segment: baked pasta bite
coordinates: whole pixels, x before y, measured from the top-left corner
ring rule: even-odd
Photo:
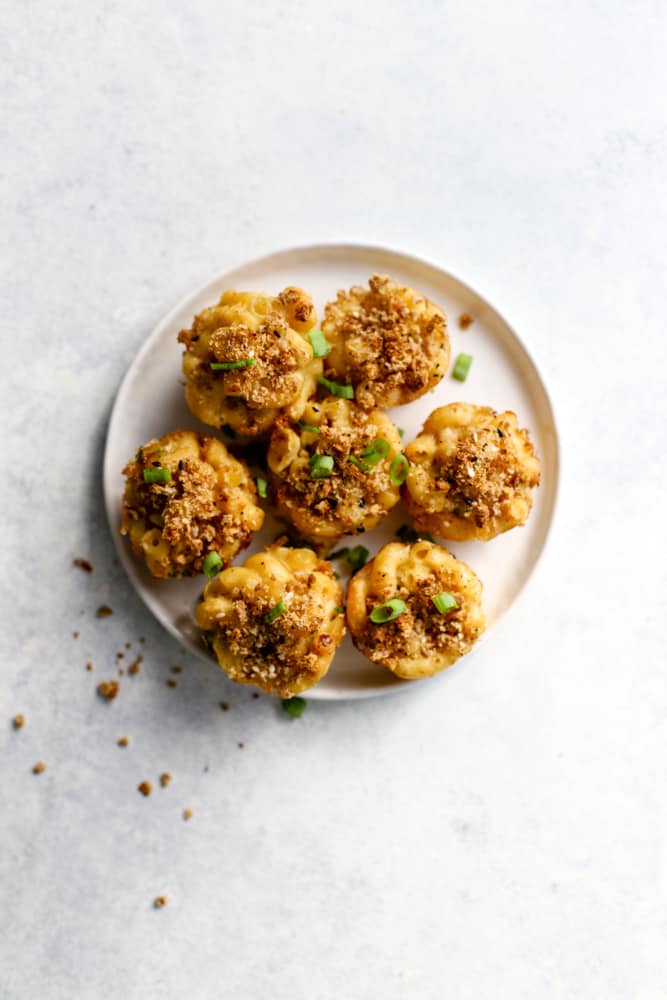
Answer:
[[[226,291],[218,303],[195,316],[192,327],[181,331],[177,338],[185,347],[182,365],[186,380],[185,395],[189,408],[204,423],[218,428],[226,426],[243,435],[255,436],[266,431],[281,413],[297,420],[309,398],[315,393],[317,376],[322,374],[322,360],[316,356],[307,335],[316,324],[316,314],[310,297],[300,289],[288,286],[275,298],[257,293]]]
[[[253,533],[263,525],[264,513],[257,503],[255,484],[245,464],[230,455],[222,443],[204,435],[186,431],[177,431],[143,445],[123,471],[127,478],[122,507],[121,534],[127,534],[133,551],[144,558],[152,577],[161,578],[189,576],[204,571],[210,575],[230,563],[238,552],[249,544]]]
[[[227,569],[206,586],[201,604],[197,607],[196,618],[212,648],[222,669],[236,682],[255,685],[268,693],[288,698],[313,686],[324,676],[345,633],[342,590],[329,563],[320,560],[312,550],[272,546],[262,553],[251,556],[244,565]]]
[[[371,561],[352,578],[347,589],[347,623],[353,640],[358,649],[372,661],[386,667],[398,676],[407,679],[416,679],[439,673],[469,651],[485,629],[485,617],[481,606],[482,584],[469,566],[457,559],[443,547],[420,539],[413,544],[391,543],[383,547]]]
[[[356,401],[365,408],[398,406],[414,400],[435,387],[446,373],[450,354],[446,317],[444,311],[414,290],[400,285],[388,277],[375,274],[369,281],[369,289],[357,285],[347,292],[339,290],[336,301],[327,304],[322,329],[332,349],[324,361],[326,377],[354,385]]]
[[[526,521],[532,505],[532,490],[540,483],[540,463],[526,430],[519,428],[516,415],[512,412],[497,413],[490,408],[464,403],[453,403],[437,409],[429,416],[420,435],[405,448],[410,465],[404,488],[404,502],[418,529],[452,540],[488,540]]]
[[[400,486],[407,472],[407,462],[401,453],[402,445],[398,430],[381,410],[365,411],[347,399],[329,397],[322,402],[310,401],[298,423],[280,422],[273,428],[267,458],[269,467],[272,498],[282,515],[294,525],[302,536],[312,542],[323,552],[344,534],[361,533],[375,526],[400,499]]]

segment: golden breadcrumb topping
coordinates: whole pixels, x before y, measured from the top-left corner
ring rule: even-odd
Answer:
[[[453,403],[435,410],[427,420],[421,433],[405,450],[411,465],[404,489],[405,503],[418,528],[454,540],[486,540],[525,522],[532,505],[531,491],[540,483],[540,465],[527,431],[519,428],[516,415],[509,411],[499,414],[490,408],[464,403]]]
[[[127,479],[122,510],[121,533],[128,534],[133,551],[144,558],[153,577],[161,578],[186,576],[201,572],[207,555],[216,552],[224,566],[229,565],[237,553],[249,544],[253,533],[261,527],[265,515],[258,505],[255,484],[245,463],[233,457],[221,442],[194,432],[177,431],[153,440],[138,449],[136,458],[123,469]],[[146,477],[156,476],[168,475],[167,481],[147,482]]]
[[[388,277],[375,274],[369,281],[369,290],[357,285],[348,291],[339,291],[335,301],[326,305],[322,330],[331,345],[331,350],[324,362],[327,377],[354,385],[356,401],[365,408],[394,406],[410,402],[436,386],[446,373],[450,352],[446,317],[443,310],[409,287],[401,286]]]
[[[456,558],[444,548],[423,539],[411,544],[391,543],[383,547],[371,561],[351,579],[347,593],[347,623],[355,645],[371,660],[387,667],[398,676],[408,679],[430,676],[449,666],[468,652],[484,630],[485,618],[481,604],[482,585],[470,567]],[[379,606],[395,599],[403,603],[400,612],[393,620],[375,624],[369,615]],[[439,611],[433,599],[444,594],[454,599],[457,606],[445,613]]]
[[[287,698],[311,687],[324,676],[344,635],[344,623],[342,589],[334,577],[332,565],[321,560],[310,549],[292,549],[274,546],[249,558],[244,566],[229,568],[208,584],[196,613],[197,622],[211,645],[222,668],[236,682],[255,685],[268,693]]]
[[[272,432],[268,453],[273,502],[302,535],[323,551],[344,534],[361,533],[375,526],[400,499],[400,487],[391,480],[392,463],[403,447],[395,425],[379,410],[365,411],[353,402],[341,398],[329,397],[322,402],[310,401],[299,423],[279,422]],[[331,469],[322,468],[321,458],[331,459]],[[382,458],[375,454],[374,447],[386,453]]]
[[[186,400],[193,413],[206,424],[217,427],[227,426],[244,435],[257,435],[266,431],[282,412],[297,419],[307,400],[315,392],[316,378],[322,371],[322,361],[315,358],[307,334],[316,324],[316,314],[310,297],[300,289],[291,286],[273,298],[261,294],[229,291],[224,293],[217,305],[207,308],[194,317],[192,327],[181,331],[177,339],[185,345],[182,368],[186,378]],[[216,365],[230,366],[216,369]]]

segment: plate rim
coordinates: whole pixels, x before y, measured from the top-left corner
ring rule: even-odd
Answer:
[[[417,265],[432,269],[469,292],[502,321],[520,346],[538,379],[548,410],[552,437],[553,461],[551,492],[551,508],[540,548],[526,575],[522,585],[508,609],[494,622],[494,631],[505,623],[511,612],[523,598],[538,567],[542,562],[552,542],[560,499],[562,459],[560,437],[553,398],[534,355],[502,312],[468,282],[430,258],[385,245],[352,241],[332,241],[281,247],[246,260],[215,274],[182,296],[154,325],[142,345],[132,358],[116,390],[108,421],[104,447],[102,484],[107,521],[117,555],[137,595],[163,628],[194,655],[210,664],[209,659],[160,612],[157,599],[139,589],[132,570],[133,562],[123,538],[118,531],[112,507],[113,485],[112,480],[117,474],[115,467],[111,470],[110,443],[121,412],[120,406],[133,371],[160,336],[163,329],[172,323],[189,301],[211,285],[221,281],[234,272],[261,265],[277,258],[302,253],[358,251],[393,255]],[[314,687],[306,692],[308,699],[322,701],[353,701],[379,697],[406,690],[414,685],[394,677],[394,681],[372,690],[366,687],[350,691]],[[487,643],[481,642],[466,657],[467,661]],[[424,680],[431,681],[450,673],[451,668]]]

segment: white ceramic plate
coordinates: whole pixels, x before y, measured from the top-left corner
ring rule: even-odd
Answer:
[[[494,628],[515,601],[528,580],[545,545],[557,494],[558,442],[551,404],[534,362],[512,328],[491,305],[469,287],[440,268],[406,254],[370,246],[332,244],[284,250],[243,265],[219,277],[187,297],[158,324],[131,365],[117,395],[108,430],[104,467],[104,490],[109,521],[120,558],[141,598],[163,625],[196,655],[212,660],[200,645],[192,614],[206,579],[159,581],[152,579],[118,531],[124,481],[121,470],[139,445],[175,429],[195,429],[215,434],[192,416],[186,407],[181,380],[181,348],[175,337],[181,328],[189,326],[194,313],[215,302],[224,289],[255,290],[274,294],[287,285],[301,286],[312,295],[318,314],[339,289],[366,282],[373,272],[386,273],[418,290],[447,310],[453,361],[461,350],[474,356],[468,379],[463,385],[447,375],[432,393],[391,413],[396,424],[405,430],[405,442],[412,440],[433,408],[454,401],[468,401],[518,413],[521,426],[528,427],[542,462],[542,482],[528,523],[487,543],[447,543],[448,548],[471,565],[483,582],[488,628],[479,645],[489,640]],[[347,636],[327,676],[307,696],[318,699],[366,698],[393,691],[413,682],[400,681],[387,670],[368,661],[355,648]],[[373,552],[395,536],[396,528],[409,521],[400,504],[381,526],[350,543],[362,542]],[[280,523],[271,515],[241,559],[272,541],[281,530]],[[465,311],[475,318],[467,331],[460,331],[457,318]]]

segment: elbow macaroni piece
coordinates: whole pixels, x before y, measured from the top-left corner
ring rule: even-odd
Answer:
[[[288,698],[313,686],[326,674],[345,632],[342,590],[329,563],[321,561],[312,550],[274,546],[261,553],[251,556],[244,565],[228,568],[208,584],[196,613],[197,622],[211,644],[221,668],[236,682],[255,685],[268,693]]]
[[[324,551],[344,534],[361,533],[374,527],[400,500],[400,487],[391,480],[392,462],[402,449],[400,435],[391,420],[380,410],[365,411],[346,399],[329,397],[322,402],[310,401],[299,424],[278,423],[273,429],[268,454],[273,499],[281,514],[295,526],[300,534]],[[314,456],[326,456],[334,460],[330,475],[318,477],[313,475],[310,463]],[[363,458],[364,450],[379,440],[387,455],[370,466]]]
[[[298,420],[308,400],[316,392],[316,377],[322,373],[322,360],[314,357],[307,334],[316,324],[316,314],[310,297],[300,289],[288,286],[275,299],[258,293],[226,291],[217,304],[194,316],[192,327],[179,332],[178,340],[185,345],[182,364],[186,382],[186,400],[191,411],[206,424],[216,427],[229,426],[240,434],[255,436],[266,432],[281,413]],[[211,363],[230,363],[248,361],[253,363],[228,370],[213,370]]]
[[[415,400],[436,386],[446,373],[450,354],[446,315],[442,309],[411,288],[399,285],[386,276],[375,275],[370,278],[368,290],[361,286],[355,286],[347,292],[339,291],[336,301],[327,304],[322,329],[331,345],[331,351],[325,359],[325,372],[329,378],[350,382],[354,385],[356,401],[365,408],[397,406]]]
[[[232,456],[220,441],[190,431],[175,431],[140,447],[135,458],[123,470],[127,478],[122,507],[121,534],[128,534],[133,553],[144,557],[150,572],[155,578],[182,577],[201,572],[204,560],[209,552],[216,552],[227,566],[240,550],[248,545],[254,532],[262,526],[265,514],[258,505],[255,485],[246,465]],[[145,483],[144,470],[168,469],[171,479],[163,483]]]
[[[516,415],[509,411],[499,414],[490,408],[464,403],[453,403],[437,409],[429,416],[420,435],[405,448],[411,467],[403,489],[404,502],[418,529],[452,540],[488,540],[526,521],[532,506],[531,490],[540,483],[540,463],[526,430],[519,428]]]
[[[439,673],[469,651],[485,629],[485,618],[481,603],[482,584],[469,566],[456,558],[444,548],[424,540],[419,540],[413,544],[391,543],[384,546],[369,563],[352,577],[347,589],[347,622],[354,644],[371,660],[384,666],[403,679],[417,679]],[[405,610],[392,621],[375,625],[369,617],[374,608],[397,597],[405,603]],[[432,599],[442,593],[452,594],[459,606],[448,613],[439,613]]]

